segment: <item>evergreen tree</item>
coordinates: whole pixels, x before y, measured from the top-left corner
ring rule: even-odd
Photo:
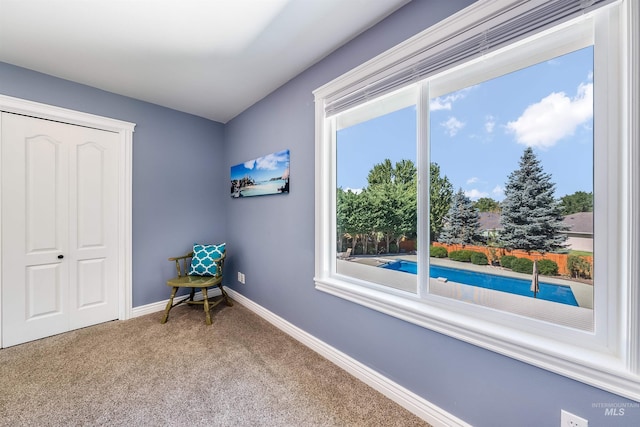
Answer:
[[[561,232],[568,230],[562,222],[563,217],[560,206],[554,197],[555,185],[551,180],[551,175],[544,172],[542,166],[530,147],[524,151],[519,163],[520,167],[509,175],[505,190],[505,198],[502,204],[501,222],[503,229],[500,235],[500,239],[503,246],[509,249],[519,249],[527,251],[550,252],[563,248],[567,236]]]
[[[442,230],[444,217],[450,208],[453,194],[453,187],[446,175],[442,177],[440,175],[440,166],[436,163],[430,163],[430,198],[429,202],[430,206],[429,218],[430,232],[430,237],[432,241],[437,241],[440,231]]]
[[[439,237],[439,241],[448,244],[471,244],[483,241],[480,233],[479,214],[472,201],[464,193],[461,188],[459,191],[453,195],[450,207],[443,221],[443,227]]]

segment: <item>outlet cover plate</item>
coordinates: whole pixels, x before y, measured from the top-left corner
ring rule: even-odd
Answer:
[[[588,427],[588,420],[582,418],[564,410],[561,410],[561,424],[560,422],[561,427]]]

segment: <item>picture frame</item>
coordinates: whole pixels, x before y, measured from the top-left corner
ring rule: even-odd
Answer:
[[[235,165],[230,168],[231,198],[237,198],[283,194],[288,194],[290,190],[290,149],[286,149]]]

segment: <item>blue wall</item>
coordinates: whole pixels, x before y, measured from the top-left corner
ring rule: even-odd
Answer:
[[[0,93],[8,95],[137,123],[133,146],[133,265],[134,307],[168,298],[164,280],[173,274],[173,267],[164,259],[188,250],[193,241],[227,241],[229,250],[227,284],[247,297],[452,414],[476,426],[559,426],[561,408],[589,419],[589,426],[640,426],[640,408],[627,409],[624,417],[605,417],[603,408],[593,408],[591,404],[629,402],[623,398],[348,302],[314,289],[314,117],[313,90],[471,3],[471,0],[415,0],[297,77],[225,125],[19,68],[0,62]],[[229,166],[286,148],[291,150],[291,194],[231,200],[228,193]],[[246,274],[246,286],[234,281],[238,270]]]
[[[164,283],[175,271],[175,265],[167,261],[168,257],[186,253],[195,241],[222,241],[225,236],[226,211],[222,201],[227,194],[228,169],[223,153],[224,126],[219,123],[63,80],[0,62],[0,94],[29,100],[136,123],[133,139],[133,307],[168,299],[168,289]]]
[[[231,165],[285,148],[291,149],[291,191],[290,195],[227,200],[229,249],[234,253],[227,280],[232,288],[308,332],[381,373],[447,411],[476,426],[560,426],[560,410],[564,409],[589,419],[589,426],[615,426],[640,425],[640,408],[627,409],[624,417],[604,417],[604,408],[592,408],[592,403],[629,402],[617,396],[411,324],[326,294],[314,289],[314,115],[313,90],[470,4],[470,0],[414,1],[292,80],[227,124],[225,140],[227,163]],[[242,285],[235,281],[237,270],[246,274],[246,284]]]

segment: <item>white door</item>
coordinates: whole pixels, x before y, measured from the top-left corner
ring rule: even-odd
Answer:
[[[117,156],[118,134],[110,132],[2,112],[1,120],[2,196],[2,334],[5,347],[118,318],[117,245],[118,223],[118,171]]]

